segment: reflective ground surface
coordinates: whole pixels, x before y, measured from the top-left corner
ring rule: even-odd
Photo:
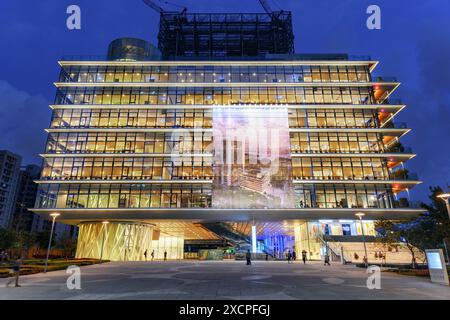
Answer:
[[[68,276],[65,271],[59,271],[20,277],[21,288],[5,288],[6,279],[0,279],[0,299],[237,299],[242,300],[253,299],[450,299],[450,287],[430,283],[429,279],[409,276],[403,276],[385,272],[381,273],[381,290],[369,290],[366,285],[367,275],[365,270],[349,265],[345,266],[335,263],[330,266],[324,266],[319,262],[310,262],[305,265],[298,261],[292,264],[280,261],[257,261],[247,267],[243,261],[156,261],[154,262],[112,263],[82,267],[81,272],[81,290],[68,290],[66,283]]]

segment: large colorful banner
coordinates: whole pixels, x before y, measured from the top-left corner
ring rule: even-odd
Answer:
[[[215,106],[213,113],[214,161],[213,208],[294,208],[294,190],[291,177],[292,167],[290,153],[290,144],[287,108],[282,106],[267,107],[255,106]]]

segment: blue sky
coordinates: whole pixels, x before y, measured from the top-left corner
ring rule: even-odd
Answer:
[[[348,53],[354,55],[368,55],[381,62],[373,74],[397,77],[402,84],[393,96],[401,99],[408,107],[396,117],[396,121],[405,122],[414,130],[402,139],[404,146],[411,146],[418,156],[406,165],[409,170],[417,173],[424,183],[411,191],[413,200],[427,200],[428,186],[450,184],[450,150],[449,145],[450,123],[450,0],[276,0],[277,4],[285,10],[292,10],[295,38],[295,48],[298,53]],[[23,156],[25,163],[40,163],[38,153],[43,151],[45,142],[44,128],[49,125],[51,113],[48,105],[53,102],[55,90],[52,84],[58,77],[57,60],[64,55],[104,55],[111,39],[128,36],[146,39],[156,44],[159,16],[139,0],[68,0],[15,0],[0,2],[0,60],[2,64],[0,75],[0,149],[8,149]],[[174,0],[170,1],[188,7],[190,12],[264,12],[258,0],[194,0],[188,1]],[[82,29],[70,31],[66,27],[66,7],[72,4],[80,5],[82,16]],[[366,8],[372,4],[380,5],[382,17],[382,30],[368,30],[366,26]],[[178,9],[167,5],[167,9]]]

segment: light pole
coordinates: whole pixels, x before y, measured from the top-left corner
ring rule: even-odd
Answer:
[[[52,239],[53,235],[54,227],[56,218],[61,215],[58,213],[51,213],[50,215],[52,218],[52,223],[50,235],[48,246],[45,263],[44,273],[46,273],[47,272],[48,262],[51,246]]]
[[[446,205],[447,212],[450,219],[450,193],[447,192],[436,196],[438,198],[444,201]],[[444,237],[443,241],[444,247],[446,254],[447,258],[447,262],[450,263],[450,260],[448,250],[446,244],[446,240]]]
[[[365,263],[366,269],[368,266],[368,257],[366,245],[364,230],[364,228],[363,224],[362,219],[365,215],[364,213],[361,212],[354,214],[359,218],[361,227],[362,234],[364,247],[365,255]]]
[[[104,247],[105,236],[106,230],[106,225],[110,222],[108,221],[103,221],[102,224],[102,229],[104,229],[103,232],[102,244],[101,251],[100,260],[102,260]]]
[[[436,198],[439,198],[443,200],[446,204],[447,212],[449,216],[450,219],[450,193],[444,193],[436,196],[438,197]]]

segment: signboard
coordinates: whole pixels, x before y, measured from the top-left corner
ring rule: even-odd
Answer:
[[[449,280],[447,270],[443,253],[441,249],[432,249],[428,250],[425,250],[427,258],[430,277],[432,282],[438,283],[446,285],[449,285]]]

